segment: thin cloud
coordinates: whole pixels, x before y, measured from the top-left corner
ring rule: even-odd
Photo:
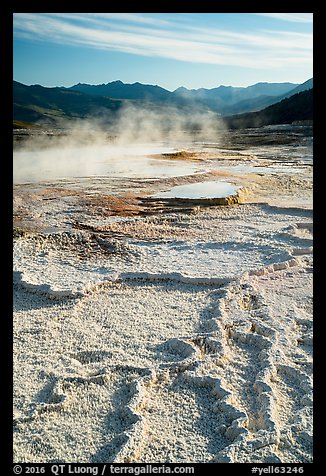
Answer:
[[[47,14],[16,13],[14,17],[14,30],[16,36],[35,40],[50,41],[61,44],[90,47],[105,50],[118,51],[143,56],[158,57],[196,63],[216,64],[234,66],[241,66],[259,69],[263,67],[280,68],[284,67],[288,64],[312,64],[312,34],[281,31],[260,31],[247,34],[229,30],[207,29],[195,27],[177,28],[178,24],[143,14]]]
[[[299,23],[313,23],[313,14],[311,13],[256,13],[256,15],[266,16],[269,17],[284,21]]]
[[[141,24],[164,27],[168,26],[172,24],[170,21],[155,17],[147,14],[129,13],[51,13],[51,17],[58,17],[64,19],[69,19],[81,21],[89,22],[101,25],[107,25],[111,21],[125,23],[123,22]]]

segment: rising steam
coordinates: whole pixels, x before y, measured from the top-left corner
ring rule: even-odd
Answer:
[[[170,106],[161,107],[156,109],[140,108],[129,104],[120,110],[116,123],[112,126],[111,131],[116,136],[116,142],[120,144],[130,144],[142,142],[146,143],[151,142],[159,142],[164,141],[172,143],[176,141],[193,139],[200,140],[216,140],[217,136],[217,132],[221,127],[221,120],[216,114],[211,111],[200,111],[192,109],[186,110],[178,110],[177,108]]]
[[[67,121],[61,130],[52,135],[41,133],[31,135],[28,139],[23,141],[23,146],[14,149],[14,182],[21,183],[26,181],[45,180],[53,178],[79,177],[104,174],[109,175],[112,160],[121,167],[136,156],[144,156],[155,153],[164,152],[187,147],[193,141],[212,141],[217,142],[223,125],[222,120],[214,113],[210,111],[200,111],[191,109],[181,110],[171,106],[161,106],[141,107],[133,105],[129,105],[122,108],[115,117],[104,120],[102,115],[96,118],[74,121]]]

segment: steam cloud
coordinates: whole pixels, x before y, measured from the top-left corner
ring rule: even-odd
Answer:
[[[113,118],[105,118],[101,115],[96,118],[74,121],[67,121],[59,134],[32,134],[28,139],[23,141],[23,146],[14,149],[14,182],[19,183],[57,178],[80,177],[94,175],[108,174],[108,168],[113,166],[121,168],[136,156],[144,156],[155,153],[164,152],[187,147],[193,141],[212,141],[217,142],[223,126],[222,120],[214,113],[210,111],[201,111],[192,109],[180,110],[171,106],[153,106],[149,108],[132,105],[124,106]]]
[[[156,109],[147,109],[129,105],[121,109],[117,122],[112,126],[112,131],[116,136],[117,143],[159,142],[164,141],[172,142],[186,139],[184,138],[187,133],[187,139],[192,138],[199,140],[207,140],[216,139],[218,129],[221,129],[221,120],[216,114],[211,111],[200,111],[191,109],[187,110],[179,110],[174,107],[165,106],[164,108]]]

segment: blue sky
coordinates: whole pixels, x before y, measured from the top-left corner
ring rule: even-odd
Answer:
[[[14,13],[14,79],[25,84],[40,84],[44,86],[71,86],[79,82],[93,84],[100,84],[118,80],[128,83],[140,82],[146,84],[156,84],[170,90],[183,86],[189,88],[212,88],[221,85],[246,86],[260,82],[285,82],[302,83],[313,76],[313,34],[312,13],[108,13]]]

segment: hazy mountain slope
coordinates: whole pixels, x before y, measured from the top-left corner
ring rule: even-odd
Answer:
[[[27,86],[21,83],[14,81],[13,87],[14,119],[33,122],[43,121],[48,122],[56,122],[66,118],[83,118],[101,114],[102,113],[111,114],[117,111],[122,106],[123,101],[101,97],[95,97],[76,91],[71,91],[64,88],[46,88],[39,85]]]
[[[282,94],[287,93],[298,85],[291,83],[258,83],[254,85],[246,87],[220,86],[216,88],[208,89],[202,88],[195,90],[189,90],[185,88],[178,88],[174,93],[182,97],[189,99],[195,99],[205,103],[205,105],[222,114],[230,114],[261,109],[278,100],[278,96]]]
[[[276,83],[260,82],[246,88],[246,91],[252,95],[251,97],[257,97],[258,95],[279,96],[283,94],[287,93],[297,87],[299,84],[287,82],[283,83]]]
[[[228,128],[240,128],[259,127],[267,125],[292,123],[293,121],[308,120],[313,120],[313,89],[309,89],[309,90],[298,93],[266,108],[261,111],[225,117],[224,120]]]
[[[259,111],[269,106],[278,102],[283,99],[283,97],[273,96],[269,96],[263,95],[265,96],[260,96],[255,98],[247,99],[238,102],[232,105],[225,107],[223,111],[223,115],[230,115],[251,112]]]
[[[287,93],[283,95],[285,97],[283,98],[289,97],[300,92],[302,92],[313,88],[313,78],[310,79],[299,85]]]
[[[310,79],[305,82],[301,84],[287,92],[279,96],[260,96],[256,98],[249,99],[237,102],[237,103],[228,107],[224,110],[224,114],[228,115],[241,113],[258,111],[264,108],[274,104],[297,93],[311,89],[313,86],[313,79]]]

